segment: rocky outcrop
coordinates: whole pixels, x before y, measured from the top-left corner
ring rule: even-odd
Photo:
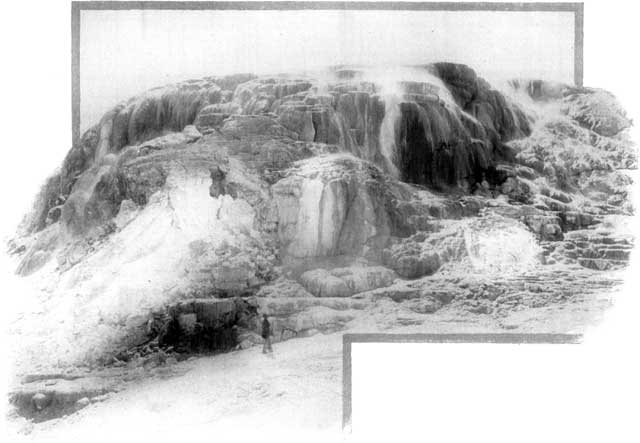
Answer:
[[[625,134],[628,123],[610,98],[596,91],[539,83],[520,84],[535,100],[516,100],[492,88],[470,68],[448,62],[381,72],[370,68],[340,68],[321,75],[241,76],[196,80],[156,89],[116,106],[71,149],[58,173],[47,181],[23,230],[33,235],[13,241],[11,249],[20,260],[19,274],[43,273],[32,280],[51,282],[41,303],[46,314],[32,338],[31,355],[61,356],[67,362],[84,361],[94,348],[107,355],[140,341],[140,321],[148,312],[186,300],[215,300],[216,306],[227,306],[232,298],[257,296],[259,309],[274,316],[273,326],[282,339],[338,330],[350,325],[364,305],[383,313],[390,305],[409,324],[419,324],[422,316],[450,305],[477,314],[491,315],[520,306],[542,306],[550,300],[564,300],[560,289],[547,298],[515,284],[470,290],[451,280],[441,286],[436,281],[455,274],[494,279],[567,265],[584,272],[616,268],[626,263],[632,241],[617,243],[600,233],[605,214],[631,214],[625,168],[636,166],[636,150]],[[196,308],[175,314],[172,327],[197,338],[203,314]],[[246,324],[234,330],[241,348],[261,342],[254,325]]]
[[[511,154],[503,142],[527,136],[530,132],[529,121],[523,112],[510,102],[499,92],[493,89],[471,69],[466,66],[449,63],[438,63],[425,68],[442,80],[447,89],[443,91],[432,87],[431,93],[400,104],[399,128],[396,132],[396,143],[398,147],[402,175],[405,180],[433,185],[456,184],[465,179],[472,186],[490,176],[490,167],[497,161],[511,158]],[[448,93],[452,94],[456,107],[443,98]],[[433,99],[434,88],[437,100]]]
[[[105,377],[91,377],[79,378],[77,380],[60,378],[61,379],[37,380],[23,384],[17,389],[9,393],[9,401],[16,409],[19,414],[37,423],[71,414],[85,407],[91,403],[103,401],[108,397],[109,393],[114,392],[117,388],[117,380],[109,380]]]
[[[410,237],[396,241],[382,252],[383,263],[398,273],[401,277],[411,279],[433,274],[438,271],[443,264],[451,260],[459,260],[467,255],[464,233],[466,222],[455,223],[447,228],[437,227],[435,232],[420,232]]]
[[[287,129],[272,118],[267,116],[253,115],[234,115],[224,120],[220,128],[220,132],[225,135],[234,138],[242,138],[249,137],[253,135],[258,135],[274,137],[287,137],[296,140],[299,135]]]
[[[298,258],[360,253],[366,246],[382,246],[391,235],[403,230],[410,230],[407,219],[401,219],[401,211],[395,209],[396,201],[407,195],[407,191],[393,184],[374,166],[357,158],[346,155],[334,155],[317,157],[300,163],[284,178],[276,183],[272,188],[275,206],[274,210],[278,223],[278,235],[284,251],[291,256]]]
[[[288,129],[296,133],[301,140],[338,144],[345,150],[361,158],[374,162],[389,172],[398,173],[403,180],[432,185],[457,185],[462,179],[474,184],[481,180],[494,161],[510,155],[503,142],[529,134],[529,124],[523,113],[480,78],[468,67],[451,64],[438,64],[412,68],[411,76],[421,79],[409,81],[398,78],[395,96],[377,81],[375,72],[352,70],[353,74],[322,87],[306,79],[276,78],[258,79],[243,85],[233,100],[245,114],[272,113],[278,116],[277,121]],[[456,101],[448,101],[451,93]]]
[[[318,297],[348,297],[353,295],[353,291],[347,284],[347,282],[340,278],[323,269],[316,269],[318,270],[308,271],[303,274],[300,279],[303,286],[311,293]]]
[[[318,297],[346,297],[363,292],[391,285],[396,277],[394,272],[386,268],[379,266],[353,266],[342,268],[335,268],[330,270],[318,269],[303,273],[300,278],[302,284],[309,292]]]
[[[157,340],[161,347],[171,347],[179,351],[216,351],[234,349],[240,342],[238,328],[255,332],[259,328],[258,307],[254,300],[248,299],[235,298],[236,299],[193,299],[182,301],[167,307],[166,316],[159,320],[164,324],[158,325],[152,325],[151,330],[158,331],[158,335],[148,337]]]
[[[348,154],[319,155],[296,163],[285,176],[271,187],[273,201],[269,218],[276,227],[282,254],[293,258],[318,257],[344,255],[367,255],[371,258],[379,258],[380,252],[393,237],[404,238],[422,230],[429,230],[436,219],[469,217],[478,214],[483,204],[481,200],[473,197],[450,200],[441,198],[427,191],[401,184],[372,164]]]
[[[534,266],[539,263],[542,253],[535,238],[526,228],[524,224],[496,214],[488,210],[478,218],[449,222],[432,232],[422,232],[398,241],[383,251],[382,255],[384,264],[393,269],[402,277],[411,279],[431,275],[450,264],[468,263],[467,271],[471,270],[488,274],[508,272],[521,272]]]
[[[611,93],[602,90],[584,89],[573,90],[564,97],[565,108],[567,115],[582,126],[591,130],[600,135],[607,137],[612,137],[631,126],[631,120],[627,117],[626,113],[616,99]]]
[[[288,76],[256,78],[249,75],[203,78],[152,90],[117,106],[104,115],[100,123],[86,132],[64,161],[62,170],[48,181],[36,205],[34,213],[23,225],[29,233],[45,227],[51,209],[64,204],[86,171],[104,166],[106,157],[120,152],[127,146],[139,145],[143,153],[191,142],[202,132],[219,131],[232,139],[256,135],[282,137],[303,141],[338,145],[341,149],[373,163],[407,181],[436,186],[466,183],[471,186],[495,176],[490,172],[494,162],[508,155],[504,142],[528,134],[529,126],[523,114],[497,91],[493,90],[470,69],[461,65],[438,64],[412,68],[412,76],[419,76],[418,80],[397,79],[398,91],[387,91],[373,72],[354,70],[352,77],[342,78],[337,71],[326,85],[314,78]],[[84,211],[85,200],[76,196],[71,211]],[[113,208],[94,208],[102,219]],[[183,130],[194,123],[193,129]],[[456,100],[449,101],[451,93]]]
[[[584,87],[577,87],[551,82],[539,80],[512,80],[511,85],[516,91],[523,91],[536,101],[543,101],[558,100],[562,105],[562,112],[582,127],[588,129],[598,135],[606,137],[613,137],[631,126],[632,122],[616,98],[609,92],[599,89]]]
[[[558,100],[561,112],[544,114],[529,137],[508,142],[517,151],[516,162],[529,167],[534,173],[529,175],[538,183],[542,184],[537,191],[553,200],[542,197],[540,201],[554,211],[565,212],[579,210],[583,212],[611,214],[631,213],[626,190],[629,184],[629,177],[617,170],[633,169],[637,168],[637,151],[626,133],[631,123],[615,98],[607,92],[594,89],[547,85],[543,83],[533,90],[553,90],[554,94],[540,93],[540,98],[534,93],[535,100]],[[580,207],[565,208],[572,199],[568,194],[582,193],[587,199],[580,202]]]
[[[224,91],[233,91],[237,85],[246,81],[253,77],[249,75],[241,75],[222,78],[209,77],[204,79],[188,81],[165,87],[153,89],[144,94],[118,106],[104,116],[100,124],[100,135],[97,156],[100,157],[111,152],[117,152],[125,146],[134,145],[146,140],[162,135],[163,130],[181,131],[184,127],[193,123],[199,111],[208,105],[222,103],[229,98],[229,94]]]
[[[192,80],[164,87],[156,88],[118,105],[105,114],[99,123],[85,132],[76,145],[72,147],[64,160],[60,171],[48,179],[36,201],[34,209],[24,221],[23,228],[25,232],[39,231],[45,227],[47,215],[50,209],[64,202],[71,192],[76,182],[84,172],[100,163],[102,158],[110,154],[120,152],[124,147],[139,144],[164,135],[168,132],[180,132],[187,126],[193,124],[199,111],[208,104],[228,101],[235,86],[256,77],[252,75],[241,74],[224,77],[210,77],[199,80]],[[171,135],[166,142],[177,141],[175,135]]]
[[[302,285],[295,281],[284,278],[279,278],[267,284],[263,285],[255,296],[257,297],[280,298],[309,298],[314,296],[306,290]]]
[[[587,268],[601,271],[619,269],[625,267],[628,263],[633,246],[633,239],[627,235],[621,235],[605,230],[587,230],[570,231],[564,238],[563,242],[547,245],[547,264],[563,263],[578,264]]]

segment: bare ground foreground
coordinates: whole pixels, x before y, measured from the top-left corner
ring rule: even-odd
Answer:
[[[126,367],[103,369],[74,380],[55,379],[35,381],[28,384],[52,387],[56,383],[61,391],[97,388],[109,393],[92,398],[83,409],[69,415],[39,423],[32,422],[15,413],[8,415],[10,437],[27,441],[46,439],[70,441],[84,441],[143,438],[147,441],[154,439],[166,440],[194,435],[229,436],[241,440],[263,436],[284,438],[304,435],[306,439],[323,440],[341,437],[342,403],[342,332],[293,339],[275,344],[273,355],[262,355],[260,345],[244,350],[210,356],[201,356],[178,362],[172,360],[156,367]],[[554,333],[583,332],[586,325],[596,324],[611,304],[611,295],[590,295],[548,307],[522,309],[499,319],[492,315],[468,313],[451,306],[432,314],[415,317],[382,306],[355,320],[347,332],[422,333],[466,333],[543,332]]]

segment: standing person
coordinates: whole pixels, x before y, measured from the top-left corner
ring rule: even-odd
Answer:
[[[262,331],[262,336],[264,340],[263,353],[272,352],[271,341],[271,335],[270,324],[268,320],[267,314],[263,314]]]

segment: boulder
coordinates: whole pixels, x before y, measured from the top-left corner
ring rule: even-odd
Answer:
[[[565,111],[569,117],[576,121],[581,125],[603,136],[611,137],[616,135],[626,128],[630,127],[632,123],[619,103],[611,93],[601,90],[597,90],[585,88],[572,90],[564,99],[564,103]]]
[[[318,269],[306,272],[302,274],[301,279],[302,283],[309,292],[319,297],[347,297],[359,293],[391,285],[397,276],[392,270],[379,266],[367,267],[369,266],[350,266],[352,267],[334,268],[329,271],[322,269]]]
[[[91,402],[89,398],[85,397],[82,398],[77,400],[76,403],[76,407],[79,408],[83,408],[89,405],[90,403]]]
[[[190,143],[195,141],[201,138],[202,135],[198,130],[195,125],[186,125],[182,131],[182,133],[184,136],[186,140],[186,142]]]
[[[383,262],[402,277],[407,278],[416,278],[434,273],[440,268],[441,264],[440,256],[435,252],[423,251],[421,247],[412,242],[403,242],[383,251]]]
[[[43,393],[39,392],[35,394],[34,394],[31,400],[34,408],[38,411],[40,411],[47,407],[51,402],[51,397]]]
[[[516,177],[509,177],[501,186],[500,191],[504,194],[508,196],[510,200],[516,202],[521,203],[528,204],[532,203],[532,192],[530,186],[523,180]]]
[[[412,311],[421,314],[425,314],[434,313],[442,307],[442,302],[432,297],[422,297],[417,299],[413,299],[406,303],[406,306]]]
[[[300,278],[301,283],[309,292],[318,297],[349,297],[353,295],[353,291],[344,280],[331,274],[330,272],[323,269],[315,269],[317,270],[308,271],[302,274]]]

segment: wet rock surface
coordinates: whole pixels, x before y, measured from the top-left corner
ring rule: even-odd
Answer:
[[[392,89],[367,68],[332,70],[327,83],[310,76],[235,76],[191,81],[151,91],[114,108],[70,150],[59,173],[47,180],[20,235],[8,246],[19,272],[40,285],[34,310],[11,326],[12,333],[26,337],[25,363],[44,360],[37,374],[11,397],[21,414],[40,420],[87,408],[112,386],[95,382],[85,390],[78,381],[68,395],[56,387],[68,382],[55,367],[106,367],[134,377],[135,371],[162,371],[192,354],[246,350],[261,343],[258,314],[269,314],[275,342],[343,331],[382,331],[402,327],[428,328],[433,322],[450,332],[487,320],[498,330],[525,330],[532,318],[568,311],[577,318],[609,306],[608,294],[622,281],[617,272],[629,262],[634,238],[610,217],[628,220],[633,210],[629,202],[627,169],[636,167],[636,149],[626,135],[630,123],[613,98],[601,91],[535,82],[514,83],[515,92],[526,91],[533,101],[518,101],[507,92],[498,92],[466,66],[444,63],[400,70]]]

